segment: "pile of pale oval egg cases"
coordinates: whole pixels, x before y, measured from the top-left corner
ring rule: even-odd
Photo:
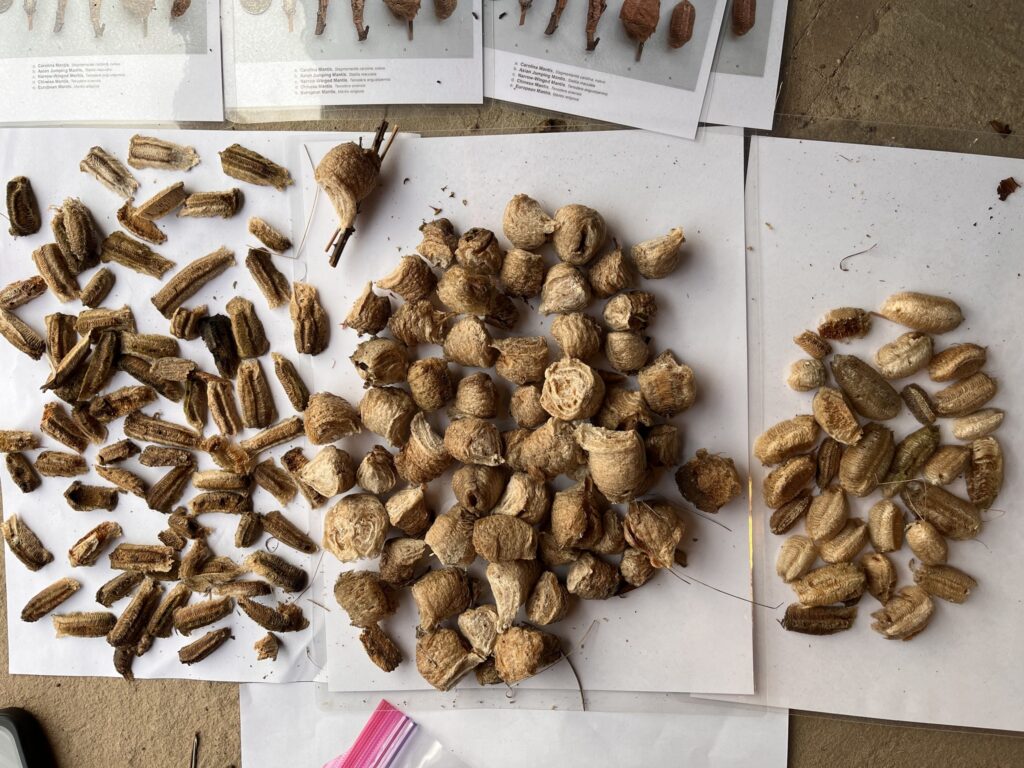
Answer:
[[[973,539],[981,530],[982,516],[994,503],[1003,481],[1003,455],[994,433],[1005,413],[985,405],[998,393],[995,381],[984,372],[988,349],[973,343],[958,343],[936,351],[932,336],[953,331],[964,320],[959,306],[950,299],[906,291],[889,297],[876,314],[848,307],[828,311],[816,332],[801,332],[793,341],[810,356],[791,365],[788,382],[793,390],[814,392],[810,415],[799,415],[770,427],[754,443],[754,454],[763,465],[772,467],[763,482],[764,503],[773,511],[769,522],[772,534],[785,535],[804,518],[805,534],[789,536],[780,547],[776,563],[777,575],[792,587],[799,601],[787,607],[781,626],[791,631],[824,636],[849,629],[855,621],[858,603],[865,590],[882,605],[872,613],[872,628],[887,639],[911,639],[926,628],[935,610],[934,598],[961,604],[978,584],[973,577],[949,563],[949,542]],[[870,329],[872,314],[911,329],[876,350],[873,367],[854,355],[833,354],[831,342],[864,338]],[[913,585],[899,587],[892,554],[901,550],[905,540],[912,554]],[[895,418],[904,404],[921,426],[898,441],[883,422]],[[869,508],[866,520],[850,515],[850,498],[868,498],[877,492],[883,497]],[[893,384],[923,371],[942,388],[930,393],[918,384],[909,382],[898,391]],[[945,442],[939,419],[951,420],[950,433],[959,442]],[[828,355],[834,386],[828,386],[825,362]],[[966,496],[952,484],[963,476]]]

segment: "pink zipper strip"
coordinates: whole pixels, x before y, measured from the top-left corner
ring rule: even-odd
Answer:
[[[323,768],[388,768],[416,728],[416,723],[384,699],[370,717],[356,740],[345,754],[327,763]]]

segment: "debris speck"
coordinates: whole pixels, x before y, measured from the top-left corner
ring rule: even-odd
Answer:
[[[560,118],[547,118],[540,123],[534,128],[534,132],[544,133],[549,132],[559,132],[566,131],[568,126],[565,120]]]
[[[1021,185],[1012,177],[1008,177],[1000,181],[997,187],[997,193],[1001,201],[1006,201],[1008,197],[1016,191]]]
[[[846,263],[849,259],[866,253],[872,250],[878,246],[878,243],[875,243],[868,248],[852,253],[841,259],[839,266],[841,271],[850,271]]]
[[[995,132],[1003,136],[1007,136],[1013,133],[1013,131],[1009,124],[998,120],[991,120],[990,125]]]

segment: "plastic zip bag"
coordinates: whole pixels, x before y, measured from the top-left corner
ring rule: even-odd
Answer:
[[[345,754],[327,763],[323,768],[469,768],[463,762],[451,754],[435,739],[419,727],[417,723],[386,701],[382,700],[366,723],[357,739]]]

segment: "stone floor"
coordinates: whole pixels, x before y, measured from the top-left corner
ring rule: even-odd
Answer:
[[[901,146],[1024,158],[1024,17],[1016,0],[791,0],[774,136]],[[61,765],[79,768],[184,768],[188,763],[194,731],[202,732],[201,765],[205,768],[225,768],[239,765],[239,718],[236,685],[180,681],[140,681],[129,685],[118,679],[14,677],[0,671],[0,704],[29,708],[43,721]],[[790,727],[790,765],[799,768],[976,766],[990,768],[1024,765],[1024,736],[934,728],[793,712]],[[605,124],[492,102],[479,107],[403,107],[332,109],[321,121],[264,125],[266,129],[335,130],[371,130],[384,115],[410,132],[434,135],[604,128]],[[1008,123],[1015,131],[1004,138],[989,127],[992,119]],[[7,670],[6,631],[0,632],[0,670]],[[0,621],[7,617],[0,589]]]

